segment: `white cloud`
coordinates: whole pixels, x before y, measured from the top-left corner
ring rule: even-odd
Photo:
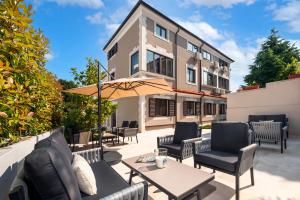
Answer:
[[[120,25],[121,24],[115,23],[107,23],[105,26],[107,30],[109,35],[112,35],[117,29]]]
[[[127,0],[128,4],[132,6],[136,4],[138,1],[139,0]]]
[[[219,40],[224,39],[224,37],[217,29],[213,27],[209,24],[205,22],[197,21],[199,22],[191,21],[186,21],[175,19],[175,21],[176,21],[185,28],[198,36],[208,42],[213,44],[215,41]]]
[[[103,2],[101,1],[103,0],[44,0],[50,2],[54,2],[60,5],[68,5],[84,7],[91,8],[100,8],[104,6]]]
[[[102,22],[102,13],[100,12],[98,12],[92,15],[86,16],[86,20],[87,20],[92,24],[101,24]]]
[[[252,4],[257,0],[183,0],[179,2],[181,2],[181,5],[186,6],[192,5],[201,6],[213,7],[216,6],[221,6],[225,8],[230,8],[235,5],[238,4],[244,4],[248,5]]]
[[[300,1],[297,1],[293,0],[291,1],[287,1],[287,3],[281,7],[275,6],[273,10],[274,18],[274,19],[279,21],[283,21],[287,22],[289,26],[293,32],[300,32]]]
[[[290,40],[290,41],[293,45],[294,43],[296,47],[300,49],[300,40]]]
[[[53,52],[49,51],[45,56],[46,60],[49,61],[54,59],[54,55]]]

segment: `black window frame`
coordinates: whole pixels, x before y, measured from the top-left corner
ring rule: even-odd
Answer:
[[[156,23],[155,30],[155,35],[161,38],[165,38],[163,39],[168,40],[168,32],[167,34],[168,30],[159,24]],[[165,34],[165,36],[163,36],[163,35],[163,30]]]
[[[132,75],[138,72],[139,70],[139,51],[137,51],[131,55],[130,58],[130,74]],[[133,65],[133,58],[134,56],[138,56],[136,58],[137,63],[134,65]],[[136,66],[137,64],[137,68],[133,69],[134,66]]]
[[[216,115],[216,104],[214,103],[210,103],[206,102],[208,103],[204,103],[204,115]]]
[[[219,76],[218,77],[218,87],[226,90],[229,90],[229,79]]]
[[[195,69],[192,67],[187,66],[187,70],[186,74],[187,72],[186,78],[187,76],[187,82],[191,84],[196,84],[196,69]],[[192,75],[192,77],[193,81],[190,80],[190,74],[191,76],[190,72],[194,73]]]
[[[147,71],[150,72],[159,74],[164,75],[170,77],[174,77],[173,64],[173,59],[162,55],[147,49]],[[165,70],[163,70],[163,63],[165,63]],[[152,59],[148,57],[152,55]]]
[[[196,45],[188,41],[187,44],[187,50],[192,53],[197,53],[199,51],[199,47]],[[193,49],[189,49],[189,44],[192,48]]]
[[[202,51],[202,58],[209,61],[212,61],[212,57],[211,53],[210,53],[206,51]],[[208,60],[207,55],[209,55],[209,59]]]
[[[206,77],[207,78],[205,81],[205,77],[203,74],[203,81],[202,81],[204,85],[206,85],[214,87],[218,87],[217,82],[218,76],[212,73],[207,71],[204,71],[202,72],[207,74]]]
[[[226,109],[227,105],[223,103],[221,104],[219,104],[219,114],[222,115],[226,115]]]
[[[107,55],[107,59],[110,60],[118,51],[118,43],[117,43],[108,51]]]

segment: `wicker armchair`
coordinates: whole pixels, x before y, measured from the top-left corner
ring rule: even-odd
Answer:
[[[251,122],[251,126],[253,131],[253,142],[258,142],[260,147],[262,141],[263,142],[275,142],[276,145],[279,141],[280,142],[281,148],[281,153],[283,153],[283,149],[285,148],[286,150],[287,146],[287,134],[288,128],[287,126],[283,127],[281,122]]]
[[[168,156],[174,157],[178,161],[183,162],[181,161],[192,156],[193,154],[192,148],[192,144],[197,141],[201,141],[201,130],[202,129],[198,130],[198,126],[196,123],[182,122],[177,122],[176,125],[175,130],[175,134],[173,135],[169,135],[162,137],[158,137],[157,140],[157,144],[158,148],[164,148],[168,149]]]

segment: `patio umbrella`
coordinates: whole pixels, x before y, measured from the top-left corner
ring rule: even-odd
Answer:
[[[161,78],[124,78],[111,81],[101,82],[99,76],[100,72],[100,68],[99,66],[98,80],[100,81],[96,84],[65,90],[62,92],[77,94],[92,96],[98,97],[98,129],[100,133],[101,160],[103,157],[102,139],[101,124],[101,98],[105,98],[107,99],[114,100],[129,97],[150,95],[157,94],[170,94],[174,92],[165,79]]]
[[[116,80],[104,82],[101,83],[101,97],[113,100],[129,97],[149,95],[156,94],[169,94],[173,92],[172,88],[169,85],[163,78],[122,78]],[[66,90],[63,92],[85,95],[98,97],[98,87],[97,83],[92,85],[85,86]]]

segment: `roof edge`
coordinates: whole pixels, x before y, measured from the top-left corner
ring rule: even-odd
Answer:
[[[210,44],[202,39],[200,37],[189,31],[185,28],[173,20],[162,13],[142,0],[139,0],[126,17],[118,28],[108,41],[103,48],[104,51],[112,41],[123,27],[129,19],[137,9],[140,5],[142,5],[149,9],[163,18],[179,27],[182,30],[199,40],[203,43],[216,51],[226,58],[230,60],[232,62],[236,62],[228,56],[226,55],[215,47]]]

